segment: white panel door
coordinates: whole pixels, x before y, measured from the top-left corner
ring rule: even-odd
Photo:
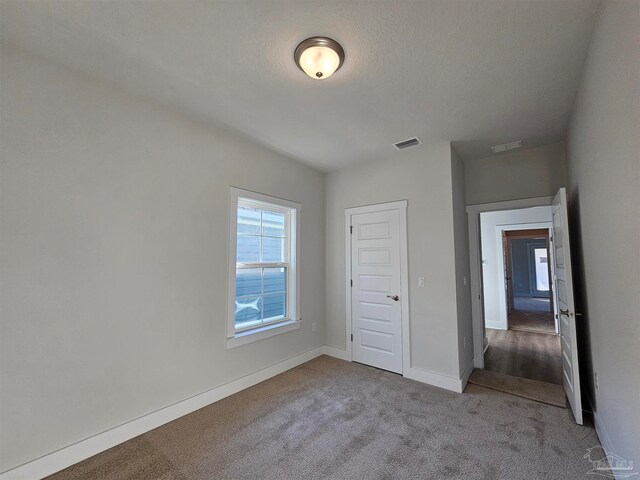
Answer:
[[[402,373],[402,356],[400,254],[399,213],[397,209],[377,212],[355,214],[351,216],[351,247],[352,309],[353,360],[362,363],[397,373]]]
[[[563,385],[577,424],[583,425],[577,344],[575,307],[574,301],[567,205],[567,196],[565,188],[561,188],[552,202],[553,226],[553,237],[552,242],[554,253],[553,257],[554,277],[557,300],[555,308],[558,320],[561,343],[563,378]]]

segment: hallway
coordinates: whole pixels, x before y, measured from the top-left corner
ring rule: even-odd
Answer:
[[[549,312],[530,311],[522,310],[513,310],[508,317],[508,324],[509,330],[516,330],[555,335],[555,323],[553,319],[553,315]]]
[[[530,311],[549,312],[551,311],[549,297],[538,297],[524,296],[514,295],[514,310],[525,310]]]
[[[507,330],[485,329],[489,345],[485,353],[485,369],[518,377],[558,384],[562,384],[561,356],[560,341],[558,336],[544,333],[516,330]]]

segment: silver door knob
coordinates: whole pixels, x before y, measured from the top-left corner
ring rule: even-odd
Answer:
[[[391,299],[395,301],[398,301],[399,300],[399,296],[397,295],[392,295],[394,296],[388,295],[386,297]]]

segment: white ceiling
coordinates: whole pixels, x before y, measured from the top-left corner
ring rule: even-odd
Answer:
[[[599,3],[591,0],[531,0],[317,1],[295,0],[177,1],[101,1],[1,0],[1,25],[2,39],[88,73],[249,135],[262,143],[325,171],[360,161],[394,159],[401,155],[390,144],[417,135],[426,143],[451,140],[465,161],[490,155],[489,145],[523,138],[525,148],[563,140]],[[322,82],[306,77],[293,63],[293,51],[300,41],[312,35],[328,35],[343,44],[347,58],[341,70]]]

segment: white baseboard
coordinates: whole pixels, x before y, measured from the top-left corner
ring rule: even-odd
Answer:
[[[345,350],[330,346],[324,344],[323,349],[323,353],[326,355],[343,360],[350,361],[347,357],[347,351]]]
[[[463,383],[461,378],[433,372],[413,367],[405,370],[403,376],[406,378],[449,390],[458,393],[462,393],[463,389]]]
[[[406,378],[460,393],[463,391],[474,368],[473,360],[465,370],[461,378],[454,377],[432,372],[426,370],[415,368],[410,368],[404,372],[403,376]],[[323,349],[323,354],[343,360],[349,361],[346,350],[341,349],[324,344]]]
[[[468,380],[474,369],[475,368],[473,359],[471,361],[463,373],[460,380],[461,387],[461,392],[463,392],[466,387]]]
[[[30,480],[39,479],[59,471],[103,451],[167,423],[277,375],[306,362],[323,354],[323,347],[318,347],[312,350],[295,356],[240,378],[201,393],[138,418],[33,460],[27,463],[6,471],[0,474],[0,480]]]
[[[593,415],[595,431],[602,446],[607,453],[617,454],[617,451],[601,419],[597,414],[592,402],[589,397],[588,402]],[[621,480],[629,477],[623,472],[619,472],[613,471],[611,472],[616,480]]]
[[[507,326],[503,323],[498,322],[498,323],[489,322],[485,321],[485,328],[500,330],[507,330]]]
[[[615,453],[615,449],[607,432],[598,415],[594,411],[593,415],[594,421],[594,426],[598,437],[603,447],[607,452],[611,452]]]
[[[588,403],[591,409],[593,415],[594,423],[595,430],[598,437],[603,448],[608,452],[615,453],[616,451],[610,438],[600,418],[597,414],[592,402],[591,399],[588,399]]]

